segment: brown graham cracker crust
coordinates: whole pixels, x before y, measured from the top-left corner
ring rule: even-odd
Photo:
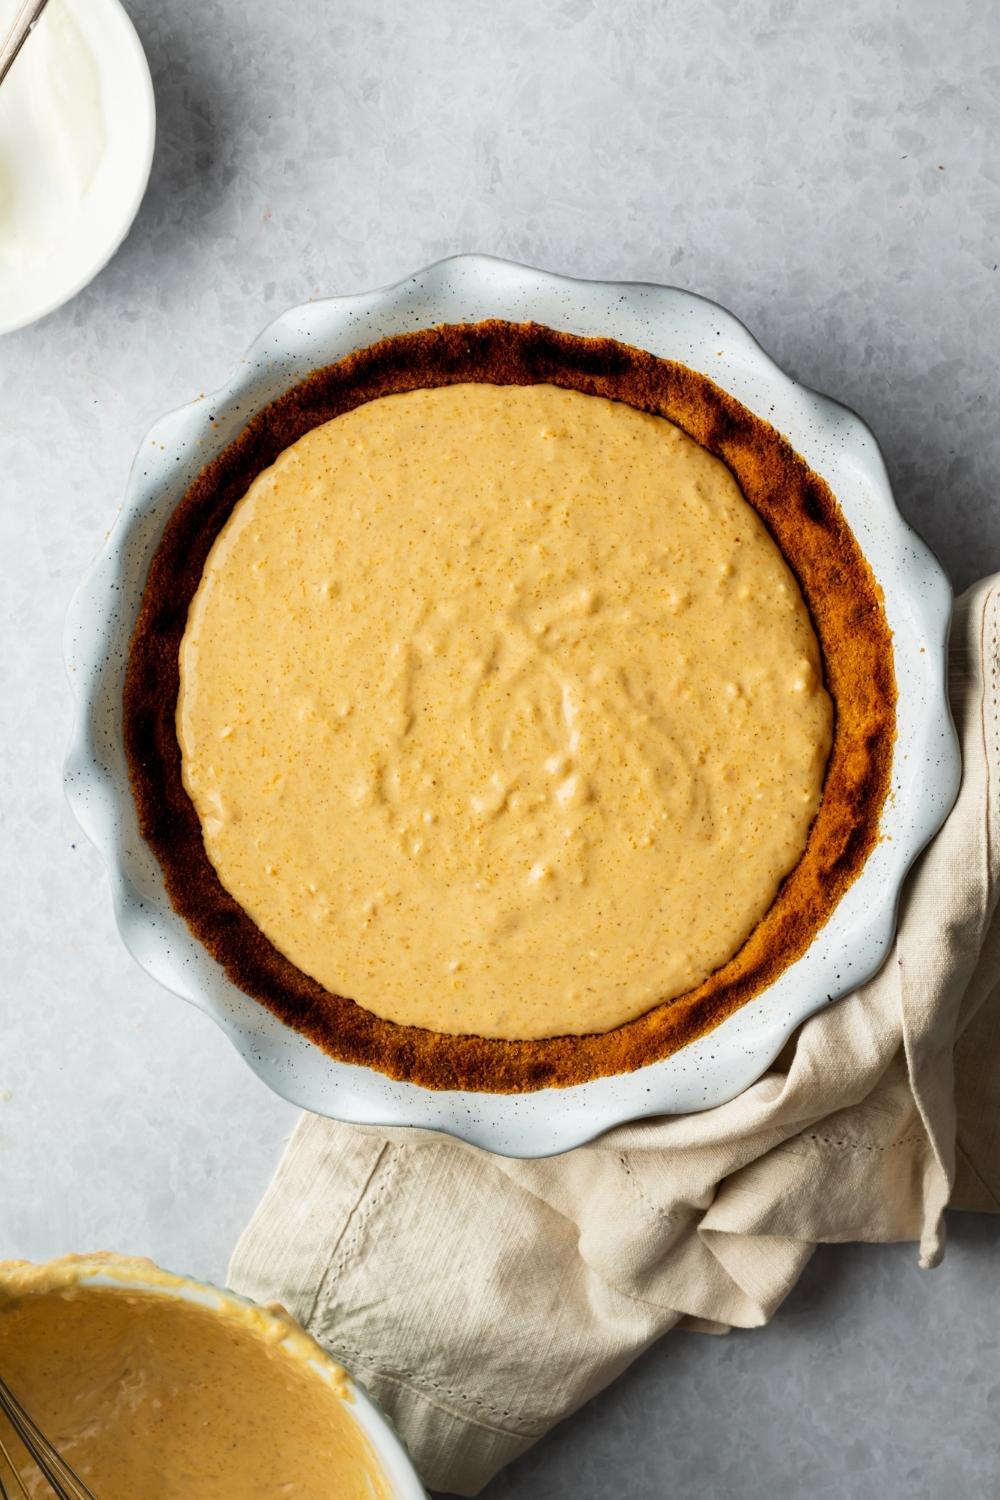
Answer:
[[[890,778],[896,696],[890,635],[878,586],[830,490],[776,431],[699,373],[612,340],[575,337],[537,325],[494,321],[447,326],[387,338],[315,373],[258,414],[231,445],[202,473],[174,511],[152,560],[130,649],[124,697],[125,744],[141,830],[161,864],[171,902],[237,986],[336,1058],[433,1088],[521,1092],[634,1070],[669,1055],[706,1032],[765,989],[810,943],[873,850]],[[182,784],[180,751],[175,730],[179,647],[210,546],[253,479],[306,431],[368,401],[387,394],[466,381],[513,385],[544,382],[618,400],[671,420],[729,467],[747,499],[764,521],[798,580],[820,642],[827,686],[835,705],[835,730],[822,801],[801,860],[785,880],[771,908],[733,958],[695,989],[608,1033],[524,1041],[445,1035],[380,1019],[350,999],[330,993],[280,954],[220,883],[205,853],[199,820]]]

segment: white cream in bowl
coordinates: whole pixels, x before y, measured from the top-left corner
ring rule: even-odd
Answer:
[[[155,114],[149,70],[138,38],[118,0],[51,0],[0,89],[0,333],[22,327],[58,307],[86,285],[108,260],[131,226],[149,179],[155,132]],[[0,33],[5,35],[19,6],[19,0],[0,0]]]

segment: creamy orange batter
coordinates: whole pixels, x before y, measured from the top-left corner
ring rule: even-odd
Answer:
[[[101,1500],[331,1500],[390,1500],[391,1492],[368,1441],[351,1414],[347,1378],[327,1380],[307,1363],[316,1349],[295,1326],[269,1312],[221,1300],[212,1311],[166,1294],[179,1283],[147,1263],[138,1264],[136,1286],[96,1287],[67,1261],[47,1267],[0,1266],[0,1374],[38,1425]],[[31,1500],[50,1500],[51,1492],[0,1415],[0,1438],[14,1457]],[[142,1289],[160,1283],[163,1292]]]
[[[213,545],[181,645],[177,722],[185,785],[201,820],[207,854],[224,885],[283,954],[325,986],[394,1021],[446,1032],[524,1039],[608,1030],[693,987],[732,955],[770,906],[781,880],[799,859],[820,800],[833,720],[814,632],[793,575],[726,467],[666,420],[611,401],[553,387],[467,384],[386,396],[308,432],[253,483]]]

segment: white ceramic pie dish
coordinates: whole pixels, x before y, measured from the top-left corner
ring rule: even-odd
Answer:
[[[853,412],[799,385],[778,368],[737,319],[717,305],[680,289],[639,284],[582,282],[479,255],[448,259],[382,291],[315,302],[285,312],[259,336],[226,386],[161,419],[147,437],[133,468],[118,524],[71,606],[66,633],[67,665],[80,702],[64,780],[72,809],[110,867],[118,929],[136,960],[168,989],[199,1006],[221,1025],[246,1061],[279,1094],[322,1115],[375,1125],[406,1125],[441,1130],[505,1155],[543,1156],[569,1149],[630,1118],[702,1110],[733,1097],[761,1076],[798,1023],[872,976],[884,960],[893,937],[900,886],[915,856],[942,823],[956,795],[961,764],[946,701],[946,649],[952,598],[946,577],[925,546],[900,519],[874,436]],[[810,948],[765,991],[714,1030],[671,1057],[632,1073],[521,1095],[432,1091],[330,1058],[235,987],[170,906],[157,862],[138,832],[122,741],[122,692],[127,651],[149,560],[169,515],[198,472],[235,438],[254,413],[312,371],[382,337],[444,322],[472,322],[492,317],[535,321],[579,335],[612,337],[698,369],[776,427],[830,485],[884,592],[899,694],[892,786],[882,817],[882,839]]]

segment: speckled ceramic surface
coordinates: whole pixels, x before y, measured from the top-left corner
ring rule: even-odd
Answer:
[[[627,1119],[650,1114],[701,1110],[735,1096],[765,1070],[796,1025],[873,974],[891,943],[900,886],[908,866],[945,817],[957,789],[960,762],[945,698],[945,651],[952,594],[942,571],[896,510],[877,443],[857,415],[785,376],[732,314],[690,292],[651,285],[577,281],[478,255],[445,260],[384,291],[309,303],[283,314],[256,340],[227,386],[161,419],[145,441],[133,469],[121,515],[96,566],[74,599],[67,625],[66,655],[80,706],[65,775],[68,797],[79,820],[110,866],[118,928],[135,959],[168,989],[200,1006],[222,1026],[244,1058],[272,1088],[303,1107],[349,1121],[437,1128],[504,1154],[530,1156],[564,1151]],[[121,696],[127,648],[149,559],[169,514],[199,470],[234,439],[251,415],[315,368],[382,337],[446,321],[475,321],[489,317],[532,319],[572,333],[615,337],[700,370],[777,427],[831,486],[885,593],[900,692],[892,791],[883,815],[883,839],[809,950],[769,990],[708,1035],[670,1058],[635,1073],[519,1096],[430,1091],[330,1059],[235,988],[170,908],[157,864],[138,832],[121,739]]]

